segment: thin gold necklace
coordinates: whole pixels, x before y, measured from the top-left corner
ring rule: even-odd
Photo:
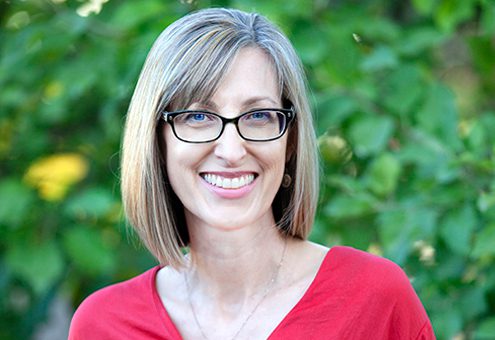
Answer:
[[[273,273],[272,277],[270,281],[267,285],[265,290],[262,296],[258,302],[254,307],[236,332],[230,339],[233,340],[237,338],[237,337],[261,304],[269,294],[276,282],[285,257],[286,250],[287,246],[287,238],[284,243],[283,253],[279,262]],[[188,301],[196,324],[202,335],[204,339],[209,340],[202,327],[200,323],[191,300],[190,287],[188,279],[186,273],[183,275],[186,286]]]

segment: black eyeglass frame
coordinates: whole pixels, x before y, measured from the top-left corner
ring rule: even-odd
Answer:
[[[226,118],[216,113],[205,110],[182,110],[170,112],[164,110],[161,114],[161,118],[166,122],[169,123],[176,138],[184,142],[197,144],[213,142],[221,137],[224,131],[226,124],[230,123],[234,124],[239,135],[243,140],[254,142],[266,142],[275,140],[281,138],[286,132],[290,124],[296,116],[295,110],[292,106],[290,109],[272,108],[263,108],[255,109],[242,113],[238,116],[233,118]],[[177,135],[173,121],[176,116],[185,113],[203,113],[212,115],[219,118],[222,122],[222,128],[216,137],[205,141],[190,141],[182,138]],[[241,134],[238,124],[238,121],[244,116],[259,111],[274,111],[282,113],[286,118],[286,122],[283,131],[278,136],[268,139],[255,139],[247,138]]]

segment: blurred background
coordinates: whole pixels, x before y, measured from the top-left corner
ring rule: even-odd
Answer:
[[[119,146],[128,103],[146,54],[155,38],[170,23],[192,10],[219,5],[260,12],[279,25],[293,42],[304,63],[308,76],[321,154],[322,181],[320,206],[311,239],[329,246],[337,244],[349,245],[392,259],[405,269],[429,314],[439,339],[495,339],[495,2],[491,0],[373,0],[209,1],[147,0],[135,1],[111,0],[0,0],[0,339],[65,339],[72,312],[84,297],[100,287],[134,276],[156,264],[124,221],[119,190]]]

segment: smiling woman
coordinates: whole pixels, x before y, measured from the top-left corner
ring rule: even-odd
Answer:
[[[105,288],[88,297],[77,310],[71,325],[70,339],[266,339],[322,338],[327,339],[433,339],[434,335],[426,313],[402,270],[387,260],[350,248],[337,246],[331,249],[306,241],[313,222],[318,192],[318,168],[314,133],[301,64],[290,43],[276,27],[258,14],[226,9],[208,9],[191,14],[170,25],[156,41],[148,56],[134,93],[128,114],[123,145],[122,174],[122,190],[126,215],[160,265],[133,279]]]

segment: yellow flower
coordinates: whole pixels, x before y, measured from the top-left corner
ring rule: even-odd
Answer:
[[[64,198],[70,186],[80,181],[86,177],[88,170],[88,163],[86,159],[80,155],[75,153],[64,153],[49,156],[38,160],[31,165],[24,176],[24,180],[31,186],[38,189],[40,197],[48,201],[59,201]]]

